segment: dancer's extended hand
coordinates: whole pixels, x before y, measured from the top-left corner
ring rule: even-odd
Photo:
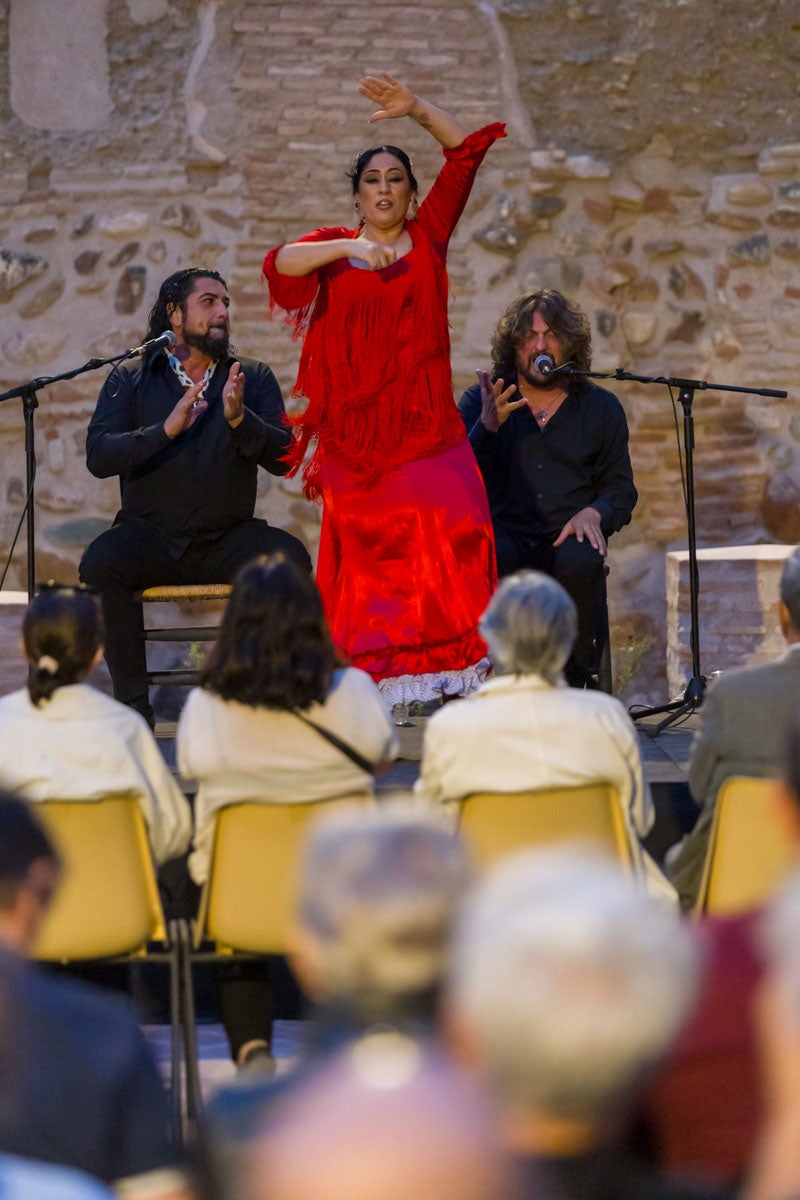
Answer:
[[[395,79],[388,73],[382,72],[380,76],[368,76],[360,80],[358,91],[364,96],[380,107],[369,119],[370,124],[380,120],[398,118],[408,115],[418,99],[406,85]]]
[[[357,258],[363,261],[373,270],[379,270],[395,262],[396,254],[394,247],[371,241],[365,237],[361,236],[354,239],[351,244],[352,250],[348,257]]]

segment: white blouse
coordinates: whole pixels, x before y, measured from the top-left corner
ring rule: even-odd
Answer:
[[[651,892],[673,909],[677,903],[675,890],[638,841],[652,829],[656,811],[644,776],[635,726],[620,701],[602,692],[550,685],[542,677],[503,675],[489,680],[467,699],[446,705],[426,723],[421,769],[415,792],[421,799],[444,808],[455,820],[457,802],[472,793],[524,791],[528,789],[577,786],[602,780],[615,786],[639,857],[638,868]]]
[[[234,701],[226,701],[209,691],[193,688],[182,711],[177,730],[177,762],[182,776],[198,781],[195,809],[196,834],[189,864],[193,880],[202,884],[207,874],[217,810],[229,804],[245,801],[308,803],[372,791],[372,777],[324,737],[291,712],[244,705]],[[324,703],[312,705],[303,715],[336,734],[368,761],[377,764],[395,758],[399,742],[388,711],[371,677],[355,667],[336,670],[331,689]]]
[[[143,812],[154,857],[159,864],[185,853],[191,837],[191,813],[187,800],[169,770],[145,719],[137,712],[87,684],[81,683],[59,687],[49,701],[35,707],[26,688],[0,698],[0,785],[29,801],[61,800],[92,801],[111,794],[134,793]]]

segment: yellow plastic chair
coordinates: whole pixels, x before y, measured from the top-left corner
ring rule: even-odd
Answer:
[[[179,922],[171,922],[168,942],[144,818],[139,805],[133,796],[117,795],[94,801],[47,801],[33,805],[62,861],[62,878],[33,949],[35,959],[63,963],[100,960],[132,963],[156,960],[169,966],[172,1051],[171,1090],[173,1135],[179,1143],[183,1135],[181,1083]]]
[[[538,789],[509,793],[494,792],[476,793],[465,798],[460,807],[459,830],[471,847],[478,863],[485,865],[514,850],[566,840],[596,841],[631,871],[635,861],[627,825],[616,789],[608,783],[598,782],[576,787]]]
[[[285,954],[289,946],[289,935],[293,923],[299,858],[310,823],[319,814],[356,803],[371,807],[375,802],[372,794],[362,793],[348,797],[313,803],[269,803],[254,801],[234,804],[221,809],[217,818],[208,876],[203,889],[190,957],[193,963],[228,960],[234,955],[251,957]],[[187,1031],[187,1086],[189,1111],[199,1114],[203,1109],[193,1030],[195,1019],[191,988],[184,989],[182,1020]]]
[[[62,880],[43,925],[35,949],[36,958],[64,962],[127,955],[145,955],[148,941],[166,942],[164,920],[143,817],[135,797],[117,796],[95,801],[48,801],[36,805],[34,810],[40,817],[61,857],[63,868]]]
[[[774,796],[775,782],[770,779],[735,776],[724,781],[718,792],[699,892],[694,911],[696,915],[732,915],[758,906],[765,902],[785,875],[793,862],[792,846],[779,816]]]
[[[227,806],[218,815],[208,876],[203,891],[194,940],[197,948],[204,939],[214,941],[219,955],[239,952],[260,955],[282,954],[286,951],[294,910],[298,861],[308,826],[317,815],[353,803],[374,804],[374,799],[368,793],[348,798],[310,803],[267,803],[255,801]]]

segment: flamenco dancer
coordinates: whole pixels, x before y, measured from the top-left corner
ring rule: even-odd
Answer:
[[[506,132],[498,122],[471,133],[446,112],[414,95],[409,88],[386,73],[361,80],[359,92],[379,107],[370,123],[409,116],[443,145],[444,165],[425,199],[418,204],[418,186],[408,154],[392,144],[364,150],[350,172],[358,228],[325,227],[267,253],[263,266],[272,309],[281,308],[303,344],[295,394],[309,399],[303,415],[293,419],[297,434],[288,461],[296,472],[313,444],[303,475],[306,495],[324,502],[317,579],[335,644],[353,664],[374,676],[389,706],[471,692],[486,674],[488,659],[476,625],[497,583],[493,537],[485,489],[453,399],[448,324],[447,247],[487,149]]]

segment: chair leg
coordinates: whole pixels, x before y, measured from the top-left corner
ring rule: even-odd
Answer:
[[[180,922],[174,920],[169,923],[168,936],[169,958],[170,1032],[171,1061],[170,1084],[171,1133],[174,1144],[180,1148],[184,1141],[183,1116],[182,1052],[181,956],[181,944],[177,928]]]
[[[203,1122],[203,1102],[199,1066],[193,981],[191,933],[188,921],[179,921],[179,933],[181,948],[181,990],[185,1069],[186,1073],[186,1100],[187,1122],[192,1132],[196,1133]]]

